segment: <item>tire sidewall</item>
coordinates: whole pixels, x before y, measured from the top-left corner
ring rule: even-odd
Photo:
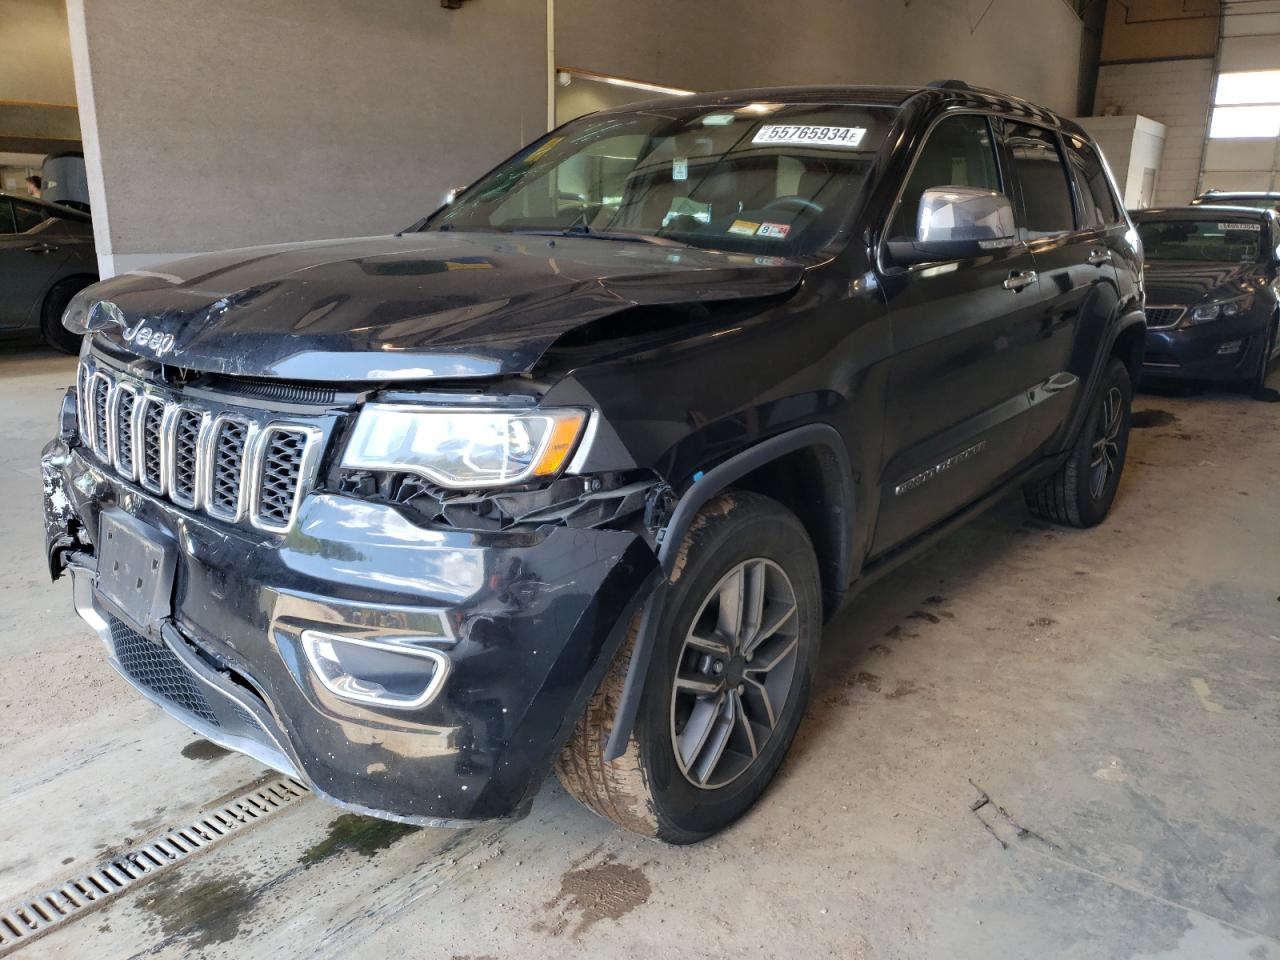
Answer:
[[[780,766],[802,718],[816,670],[822,620],[821,589],[814,551],[799,521],[781,506],[759,495],[733,493],[716,501],[729,507],[722,517],[713,517],[698,535],[673,588],[676,592],[667,603],[647,676],[635,732],[659,824],[659,836],[684,843],[710,835],[739,817],[754,803]],[[691,785],[677,766],[670,733],[674,675],[685,636],[705,600],[727,571],[742,561],[759,557],[774,561],[786,572],[795,591],[799,618],[797,672],[776,726],[752,768],[730,783],[712,790]]]
[[[46,343],[63,352],[75,355],[79,351],[81,337],[66,330],[61,324],[62,314],[76,293],[94,281],[78,281],[73,279],[60,281],[50,289],[42,306],[41,315],[41,334]]]
[[[1101,384],[1084,424],[1073,455],[1075,459],[1077,506],[1081,520],[1085,526],[1097,525],[1106,517],[1116,496],[1126,459],[1132,412],[1132,385],[1127,369],[1121,361],[1113,358],[1108,364]],[[1122,409],[1120,430],[1116,440],[1118,450],[1115,470],[1099,497],[1092,496],[1090,481],[1090,463],[1092,456],[1092,447],[1098,422],[1102,415],[1104,398],[1113,387],[1120,388]]]

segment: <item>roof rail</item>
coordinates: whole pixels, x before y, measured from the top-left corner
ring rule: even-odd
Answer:
[[[971,91],[976,89],[965,81],[956,79],[934,80],[927,84],[927,87],[938,89],[949,89]]]

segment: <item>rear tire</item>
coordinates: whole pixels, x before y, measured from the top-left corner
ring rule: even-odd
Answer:
[[[815,674],[822,619],[821,592],[817,563],[810,540],[797,517],[772,499],[752,493],[732,491],[715,498],[699,513],[679,550],[669,599],[657,635],[634,728],[623,755],[611,764],[603,761],[604,749],[620,697],[640,617],[633,621],[631,635],[578,724],[555,769],[565,789],[588,808],[628,830],[676,844],[695,843],[728,826],[752,806],[778,771],[801,721]]]
[[[1070,455],[1053,475],[1024,487],[1024,496],[1028,507],[1035,516],[1056,523],[1080,528],[1096,526],[1107,516],[1115,497],[1124,465],[1131,420],[1132,387],[1127,369],[1119,359],[1111,357],[1104,371],[1101,384]]]
[[[68,331],[61,323],[62,316],[74,295],[95,281],[91,278],[71,278],[59,282],[52,287],[46,297],[42,307],[41,324],[41,334],[46,343],[59,351],[70,354],[78,354],[81,342],[81,337]]]

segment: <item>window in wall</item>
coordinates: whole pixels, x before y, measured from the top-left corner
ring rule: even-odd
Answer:
[[[1019,123],[1008,123],[1007,138],[1021,186],[1021,211],[1020,224],[1031,239],[1074,230],[1075,224],[1071,195],[1066,173],[1054,133],[1048,129]]]
[[[1209,135],[1213,139],[1271,139],[1280,136],[1280,70],[1219,73]]]

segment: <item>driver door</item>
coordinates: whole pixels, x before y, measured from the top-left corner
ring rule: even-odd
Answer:
[[[968,259],[883,269],[882,280],[890,315],[894,349],[887,384],[879,512],[872,550],[878,554],[927,529],[991,490],[1025,458],[1024,432],[1029,389],[1036,379],[1027,367],[1051,293],[1038,280],[1034,258],[1025,243],[1017,243]],[[936,122],[918,152],[886,232],[887,240],[914,238],[920,197],[926,189],[948,186],[976,187],[1016,195],[1007,170],[1002,168],[993,119],[980,113],[953,113]]]

